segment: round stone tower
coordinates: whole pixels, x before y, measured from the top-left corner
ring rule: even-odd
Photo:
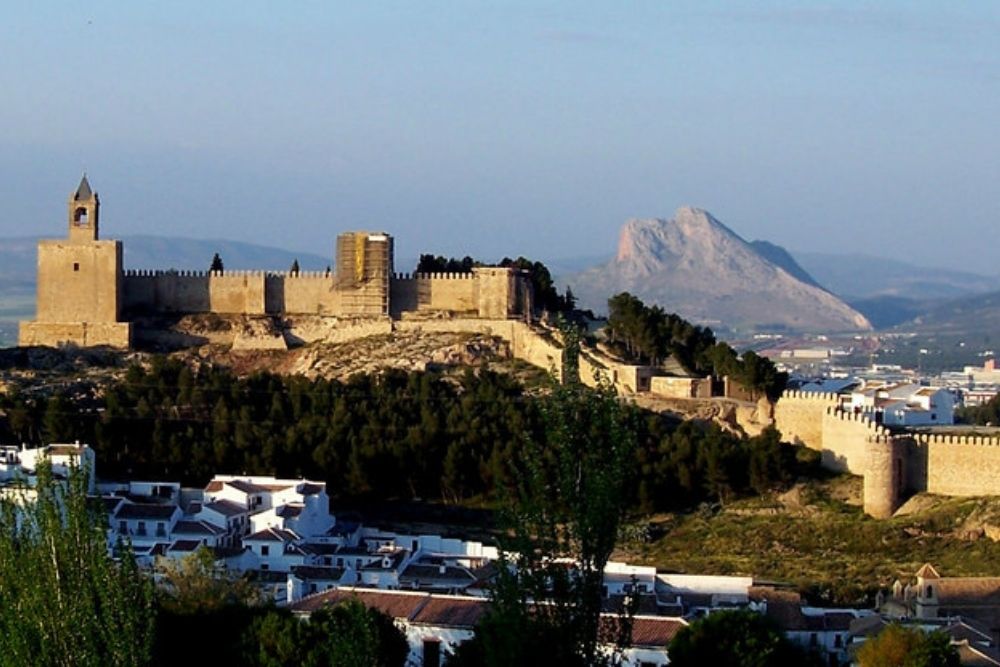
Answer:
[[[898,507],[904,486],[902,445],[892,435],[880,434],[870,438],[867,443],[867,464],[864,475],[864,511],[874,518],[889,518]]]

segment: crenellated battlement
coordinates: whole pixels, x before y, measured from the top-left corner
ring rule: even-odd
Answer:
[[[273,274],[262,270],[237,270],[215,271],[191,270],[180,270],[176,269],[160,270],[130,269],[123,271],[124,278],[162,278],[173,277],[196,278],[224,278],[265,277]]]
[[[843,422],[851,422],[861,424],[870,429],[876,434],[881,435],[891,433],[887,428],[877,423],[864,413],[856,413],[833,406],[825,408],[825,413]]]
[[[393,279],[400,281],[419,281],[450,280],[474,280],[478,277],[473,272],[446,272],[436,273],[397,273],[393,274]]]
[[[838,402],[840,397],[837,393],[831,392],[806,392],[799,390],[785,390],[782,394],[779,400],[802,400],[814,402]]]

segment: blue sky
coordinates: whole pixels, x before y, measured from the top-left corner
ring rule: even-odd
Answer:
[[[4,203],[0,236],[63,233],[66,196],[85,168],[101,197],[104,236],[143,234],[234,238],[331,255],[336,232],[357,228],[383,229],[396,235],[398,255],[429,251],[494,259],[517,253],[549,259],[613,253],[619,227],[629,217],[669,216],[680,204],[704,207],[747,239],[764,238],[792,249],[866,253],[995,274],[1000,174],[1000,4],[990,3],[433,2],[216,2],[31,2],[7,6],[0,36],[0,190]]]

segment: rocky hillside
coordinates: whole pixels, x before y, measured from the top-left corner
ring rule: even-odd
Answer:
[[[784,250],[771,244],[753,245],[744,240],[704,210],[685,207],[677,210],[673,219],[632,219],[622,228],[616,257],[608,263],[565,278],[583,307],[606,313],[607,297],[626,290],[648,303],[655,303],[690,320],[720,328],[744,330],[843,331],[871,329],[867,319],[834,295],[815,284]]]

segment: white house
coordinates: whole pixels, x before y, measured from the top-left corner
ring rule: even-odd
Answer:
[[[950,425],[954,423],[955,398],[949,390],[941,387],[932,387],[909,383],[889,384],[871,383],[852,392],[849,401],[845,405],[845,409],[868,416],[875,421],[890,426],[919,426]]]

